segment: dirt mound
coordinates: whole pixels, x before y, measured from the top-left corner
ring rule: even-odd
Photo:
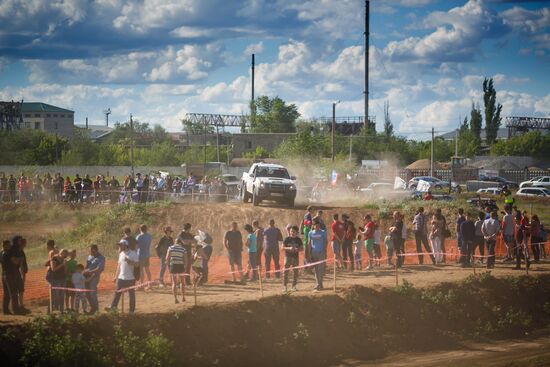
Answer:
[[[330,365],[349,358],[364,360],[376,359],[398,352],[425,351],[443,348],[459,348],[464,338],[480,340],[487,338],[518,337],[533,330],[550,326],[550,275],[499,279],[484,275],[468,278],[465,282],[444,284],[428,289],[418,289],[407,283],[395,289],[383,289],[379,291],[363,287],[351,287],[341,294],[318,297],[299,297],[277,296],[226,305],[194,307],[184,312],[125,316],[107,315],[86,319],[76,317],[50,318],[41,324],[41,328],[49,328],[53,334],[81,334],[88,338],[105,343],[105,353],[115,353],[107,347],[116,335],[115,325],[120,324],[122,329],[144,338],[153,333],[160,334],[174,343],[172,352],[178,361],[186,361],[190,365],[247,366],[251,365],[278,366],[286,364],[308,366]],[[37,327],[3,327],[0,343],[0,357],[5,361],[17,362],[26,348],[36,348],[37,339],[31,345],[25,344],[27,334]],[[126,365],[120,361],[112,362],[118,365]],[[45,358],[44,366],[50,362]]]

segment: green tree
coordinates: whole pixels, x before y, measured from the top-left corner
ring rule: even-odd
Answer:
[[[270,153],[264,148],[260,146],[256,146],[256,147],[255,151],[251,152],[247,152],[243,154],[243,158],[259,159],[268,158],[270,157]]]
[[[487,145],[490,146],[496,142],[498,131],[500,127],[501,123],[501,117],[502,105],[499,103],[497,106],[496,99],[496,90],[494,89],[493,80],[492,78],[489,79],[485,78],[483,83],[484,103],[485,108],[486,138]]]
[[[72,137],[69,141],[69,149],[63,153],[59,162],[60,165],[75,166],[83,165],[84,166],[96,165],[98,161],[99,153],[101,146],[92,142],[86,134],[82,131],[75,129]]]
[[[539,131],[533,131],[528,133],[508,139],[507,141],[498,141],[491,146],[491,155],[500,156],[530,156],[536,158],[548,158],[550,155],[550,135],[544,135]]]
[[[211,125],[207,125],[200,123],[195,123],[187,119],[183,119],[181,120],[183,131],[185,131],[187,134],[192,135],[209,134],[214,133],[215,127]]]
[[[461,137],[468,139],[472,139],[472,141],[465,144],[469,146],[467,149],[470,153],[473,149],[474,154],[478,152],[480,148],[481,144],[481,136],[482,124],[483,120],[480,108],[472,102],[472,107],[470,115],[470,120],[469,124],[470,130],[470,134],[463,133]]]
[[[392,136],[393,136],[394,128],[390,118],[389,107],[389,102],[385,102],[384,107],[384,133],[388,138]]]
[[[285,133],[294,132],[296,120],[301,116],[295,104],[289,105],[279,97],[270,98],[266,96],[261,96],[253,102],[253,110],[255,111],[255,115],[251,121],[251,132]]]

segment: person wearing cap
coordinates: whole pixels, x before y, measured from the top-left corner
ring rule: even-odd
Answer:
[[[172,237],[173,230],[169,225],[164,228],[164,235],[159,241],[155,247],[156,253],[159,258],[160,262],[159,281],[159,287],[163,289],[165,285],[164,282],[164,277],[166,270],[166,256],[168,248],[174,244],[174,240]]]
[[[135,273],[134,273],[136,265],[139,265],[139,257],[135,249],[131,248],[127,240],[121,240],[118,244],[120,252],[119,253],[118,262],[114,280],[116,284],[116,289],[114,297],[110,307],[105,309],[109,311],[116,309],[120,300],[122,294],[119,290],[135,286]],[[135,301],[135,289],[128,289],[129,297],[129,312],[133,313],[135,310],[136,299]]]
[[[321,229],[320,221],[313,219],[313,230],[308,233],[308,242],[310,250],[309,259],[310,263],[320,262],[319,264],[313,265],[316,283],[313,291],[321,291],[323,288],[323,280],[325,269],[325,265],[327,246],[327,238],[326,231]]]

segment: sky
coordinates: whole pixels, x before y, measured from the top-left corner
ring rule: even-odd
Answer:
[[[181,119],[189,112],[236,114],[247,114],[251,91],[250,54],[256,53],[256,95],[276,96],[296,105],[303,118],[331,116],[333,102],[340,100],[335,112],[339,116],[363,116],[364,50],[364,0],[0,0],[0,100],[21,100],[48,103],[75,111],[75,123],[105,124],[104,109],[111,108],[110,122],[127,121],[130,113],[139,121],[161,125],[170,131],[182,131]],[[371,0],[369,63],[369,114],[376,116],[378,131],[383,129],[383,105],[388,101],[392,121],[398,134],[422,140],[432,127],[440,132],[453,131],[469,112],[473,102],[482,105],[482,82],[484,77],[494,78],[498,102],[503,104],[503,116],[550,116],[550,1],[468,0]]]

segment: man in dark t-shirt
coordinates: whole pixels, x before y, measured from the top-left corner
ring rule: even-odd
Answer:
[[[4,294],[8,297],[4,296],[3,305],[4,314],[10,314],[9,307],[10,300],[12,305],[12,312],[15,314],[23,314],[27,313],[27,310],[21,308],[19,304],[20,296],[20,287],[22,282],[20,268],[24,260],[24,254],[20,247],[21,236],[15,236],[11,242],[11,247],[3,254],[2,259],[3,276]]]
[[[287,289],[289,268],[293,267],[293,279],[291,291],[296,291],[296,288],[299,272],[297,268],[296,268],[299,264],[299,252],[303,251],[303,243],[301,239],[298,235],[300,229],[296,226],[292,226],[290,229],[290,235],[284,239],[282,248],[285,252],[284,268],[283,285],[283,292],[287,292]]]
[[[224,240],[224,246],[228,251],[230,267],[233,281],[236,282],[236,276],[235,267],[237,267],[240,277],[241,281],[243,280],[242,263],[242,252],[243,244],[242,235],[240,231],[238,230],[238,226],[236,222],[232,222],[230,230],[225,233]]]
[[[191,272],[192,258],[193,250],[192,252],[193,245],[197,242],[194,237],[195,237],[191,232],[191,227],[192,227],[190,223],[185,223],[183,231],[181,231],[178,237],[182,242],[183,246],[186,251],[185,256],[185,273],[190,275],[186,275],[185,278],[186,285],[191,285],[191,280],[190,276]]]
[[[394,244],[394,249],[396,256],[396,266],[401,267],[404,261],[404,257],[400,255],[404,254],[404,239],[402,238],[403,226],[403,221],[401,215],[397,210],[393,214],[394,223],[390,228],[390,234]]]

